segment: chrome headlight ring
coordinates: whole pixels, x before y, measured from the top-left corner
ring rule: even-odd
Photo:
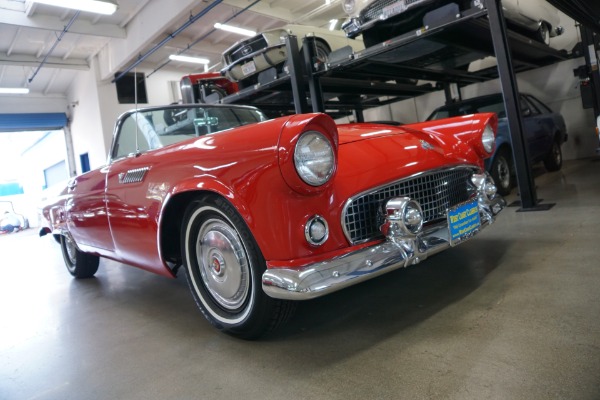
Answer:
[[[294,154],[294,164],[299,177],[307,184],[311,186],[319,186],[323,185],[329,181],[333,175],[335,170],[335,155],[333,147],[329,139],[322,133],[315,131],[307,131],[301,135],[295,147]]]
[[[305,237],[308,243],[314,246],[320,246],[325,243],[329,236],[329,230],[327,221],[319,215],[314,215],[309,219],[305,225]]]
[[[485,151],[489,154],[493,153],[495,142],[495,134],[493,129],[491,125],[487,124],[484,129],[483,133],[482,134],[482,145]]]

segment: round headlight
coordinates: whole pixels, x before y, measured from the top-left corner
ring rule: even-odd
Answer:
[[[335,160],[334,151],[330,142],[324,135],[316,131],[308,131],[302,135],[295,146],[294,157],[294,161],[296,170],[301,179],[310,186],[319,186],[327,183],[334,173],[335,167]]]
[[[348,14],[352,14],[354,11],[356,5],[356,1],[354,0],[345,0],[342,2],[343,10]]]
[[[493,149],[494,149],[495,135],[493,130],[492,128],[488,123],[484,129],[482,136],[482,144],[486,152],[491,153],[492,153]]]

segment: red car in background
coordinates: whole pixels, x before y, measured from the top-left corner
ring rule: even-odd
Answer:
[[[207,73],[192,74],[183,77],[180,82],[180,87],[184,103],[188,104],[193,103],[213,103],[228,95],[238,92],[239,88],[237,83],[231,81],[227,78],[216,72],[205,72]]]
[[[417,264],[432,255],[463,242],[492,223],[505,205],[489,175],[483,170],[484,160],[493,153],[497,117],[492,112],[403,126],[363,123],[337,125],[327,114],[300,114],[268,120],[254,107],[195,104],[148,108],[129,111],[118,119],[108,165],[72,179],[59,197],[42,208],[47,224],[40,234],[52,233],[61,246],[67,269],[76,279],[94,276],[102,256],[172,278],[182,266],[193,296],[205,317],[216,327],[237,337],[254,338],[272,329],[289,318],[295,301],[321,296],[399,268]]]

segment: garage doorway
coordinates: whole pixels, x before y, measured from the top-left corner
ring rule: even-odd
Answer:
[[[67,125],[67,118],[65,113],[38,113],[34,114],[0,114],[0,147],[2,155],[0,159],[0,201],[11,202],[14,211],[27,217],[31,226],[37,226],[39,221],[38,210],[41,203],[54,192],[58,192],[69,177],[69,164],[64,130]]]

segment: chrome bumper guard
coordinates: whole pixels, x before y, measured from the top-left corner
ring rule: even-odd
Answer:
[[[305,266],[299,269],[281,268],[268,269],[262,276],[262,287],[266,294],[274,298],[289,300],[306,300],[319,297],[370,279],[399,268],[417,264],[431,256],[453,246],[450,239],[449,227],[447,222],[442,222],[434,226],[424,228],[418,235],[397,235],[393,229],[387,234],[387,238],[385,242],[361,249],[334,259]],[[478,205],[481,225],[469,238],[494,222],[496,216],[507,204],[502,197],[497,196],[490,200],[483,196],[479,196]]]

